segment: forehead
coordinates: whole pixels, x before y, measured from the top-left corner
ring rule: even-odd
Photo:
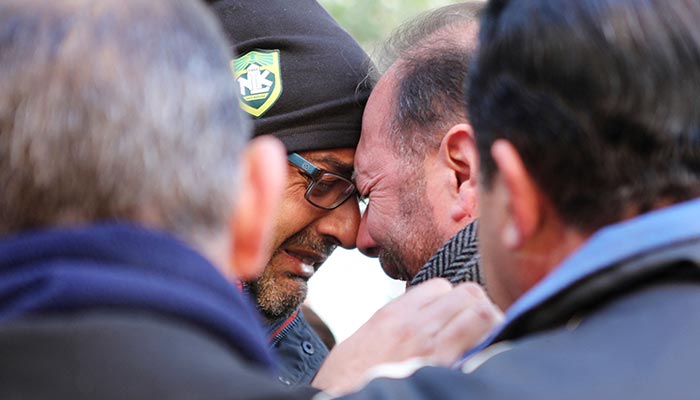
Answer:
[[[354,158],[355,156],[355,149],[351,148],[339,148],[337,149],[318,150],[310,151],[298,152],[299,155],[318,166],[341,175],[350,177],[353,173]]]
[[[387,148],[390,144],[388,139],[391,131],[395,113],[395,104],[397,80],[395,67],[391,67],[378,81],[369,98],[363,116],[362,130],[355,160],[355,168],[359,179],[370,173],[379,166],[393,159],[393,149]]]

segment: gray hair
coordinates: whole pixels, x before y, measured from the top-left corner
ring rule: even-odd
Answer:
[[[249,136],[249,124],[242,117],[229,64],[232,57],[218,25],[202,4],[191,0],[136,0],[66,1],[7,0],[0,3],[0,197],[0,235],[53,225],[119,220],[150,223],[182,236],[216,232],[228,222],[236,187],[239,158]]]
[[[392,65],[396,67],[399,84],[396,93],[396,106],[392,132],[389,139],[398,154],[424,157],[432,149],[437,149],[447,127],[461,120],[466,121],[466,76],[472,56],[475,51],[480,13],[484,6],[484,1],[469,1],[439,8],[425,13],[398,28],[385,43],[378,64],[384,73]]]

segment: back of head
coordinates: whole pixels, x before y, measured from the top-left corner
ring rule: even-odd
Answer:
[[[398,80],[392,133],[388,138],[398,155],[411,155],[423,157],[431,150],[436,150],[443,136],[450,126],[466,120],[465,109],[465,99],[466,81],[464,72],[468,70],[476,46],[480,12],[485,2],[474,0],[443,7],[427,12],[398,28],[386,42],[382,49],[379,64],[384,71],[393,66]]]
[[[225,31],[239,56],[232,64],[242,99],[242,106],[253,118],[255,136],[269,134],[276,136],[285,144],[288,152],[319,150],[356,147],[359,138],[363,110],[373,83],[369,76],[371,64],[369,57],[354,39],[338,25],[316,0],[270,0],[263,2],[255,0],[209,0],[215,13],[222,23]]]
[[[0,3],[0,205],[0,235],[47,226],[119,219],[152,224],[185,236],[219,230],[229,219],[239,156],[248,136],[248,127],[237,106],[238,98],[227,64],[231,56],[215,21],[198,2],[189,0],[142,0],[126,1],[57,0],[49,2],[34,0],[10,0]]]
[[[685,200],[700,195],[700,24],[700,3],[694,0],[575,0],[494,0],[489,3],[483,20],[479,55],[471,74],[470,117],[474,125],[482,163],[482,178],[488,188],[496,169],[489,150],[496,139],[503,138],[513,143],[540,189],[550,199],[559,215],[570,226],[588,232],[632,214],[640,213],[659,205]]]

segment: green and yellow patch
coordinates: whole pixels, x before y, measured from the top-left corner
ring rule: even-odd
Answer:
[[[258,49],[249,52],[231,62],[235,79],[240,88],[241,106],[243,110],[255,117],[260,117],[273,106],[282,94],[282,80],[280,66],[280,50],[262,50]]]

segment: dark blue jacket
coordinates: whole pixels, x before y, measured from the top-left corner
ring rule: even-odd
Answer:
[[[278,380],[288,386],[306,385],[310,384],[327,355],[329,350],[305,319],[300,309],[287,319],[278,321],[269,328],[270,336],[270,345],[279,362],[279,371]]]
[[[64,398],[69,399],[166,398],[170,399],[215,398],[308,398],[309,393],[291,393],[271,376],[274,368],[256,312],[243,297],[208,261],[173,237],[128,225],[103,225],[80,228],[27,233],[0,240],[0,398]]]
[[[424,367],[407,379],[377,379],[360,392],[346,397],[352,399],[512,399],[535,400],[633,399],[638,400],[667,399],[696,399],[700,397],[700,383],[696,366],[700,356],[697,340],[700,333],[700,201],[696,200],[647,214],[600,231],[508,310],[506,322],[457,369]]]

